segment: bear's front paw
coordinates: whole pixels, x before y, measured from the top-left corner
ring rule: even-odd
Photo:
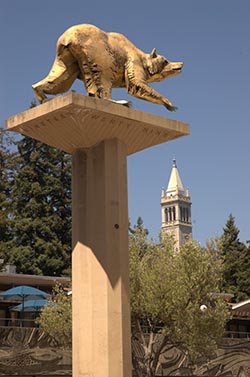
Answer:
[[[170,111],[175,111],[179,108],[175,106],[171,104],[172,105],[168,104],[164,104],[165,107]]]
[[[176,111],[178,108],[171,103],[168,99],[164,98],[163,101],[163,105],[170,111]]]

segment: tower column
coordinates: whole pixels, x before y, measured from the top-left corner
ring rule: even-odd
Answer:
[[[77,149],[73,155],[73,174],[72,178],[73,210],[72,214],[73,244],[72,264],[73,318],[73,373],[74,377],[86,376],[103,377],[127,377],[131,375],[130,305],[129,299],[128,234],[126,147],[118,139],[104,141],[88,150]]]
[[[165,211],[165,208],[162,207],[161,211],[162,219],[162,223],[168,222],[167,221],[167,215]]]

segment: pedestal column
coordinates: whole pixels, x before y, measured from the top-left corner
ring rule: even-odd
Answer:
[[[73,297],[73,377],[87,376],[100,377],[129,377],[131,373],[131,350],[129,288],[128,255],[128,219],[127,196],[127,175],[126,160],[127,150],[125,145],[117,139],[106,140],[91,148],[76,150],[73,155],[73,175],[72,179],[73,209],[72,215],[73,229],[72,283]]]

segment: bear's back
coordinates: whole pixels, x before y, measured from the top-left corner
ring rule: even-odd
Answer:
[[[124,58],[131,54],[136,55],[136,54],[141,55],[143,52],[140,50],[122,34],[114,32],[106,32],[95,26],[90,24],[78,24],[80,25],[75,25],[66,30],[58,39],[58,45],[62,45],[67,46],[70,44],[76,48],[82,48],[86,49],[89,47],[93,50],[99,50],[100,54],[104,53],[104,50],[108,51],[114,54],[114,55],[118,54],[121,58]]]
[[[100,38],[103,39],[107,38],[106,33],[97,27],[93,25],[87,24],[81,24],[77,25],[74,25],[69,28],[60,36],[58,40],[58,44],[62,44],[66,46],[70,44],[71,43],[79,43],[80,45],[85,43],[89,43],[89,41],[94,41],[92,42],[98,43],[100,40]]]

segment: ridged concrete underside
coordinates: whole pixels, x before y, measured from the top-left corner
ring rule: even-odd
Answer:
[[[89,148],[104,140],[116,138],[122,141],[127,147],[127,155],[131,154],[152,146],[189,134],[189,126],[185,123],[154,115],[125,107],[106,100],[102,100],[85,96],[77,93],[70,93],[66,95],[57,97],[43,104],[7,119],[6,124],[8,130],[20,133],[40,141],[69,153],[73,153],[76,149],[83,148]]]

